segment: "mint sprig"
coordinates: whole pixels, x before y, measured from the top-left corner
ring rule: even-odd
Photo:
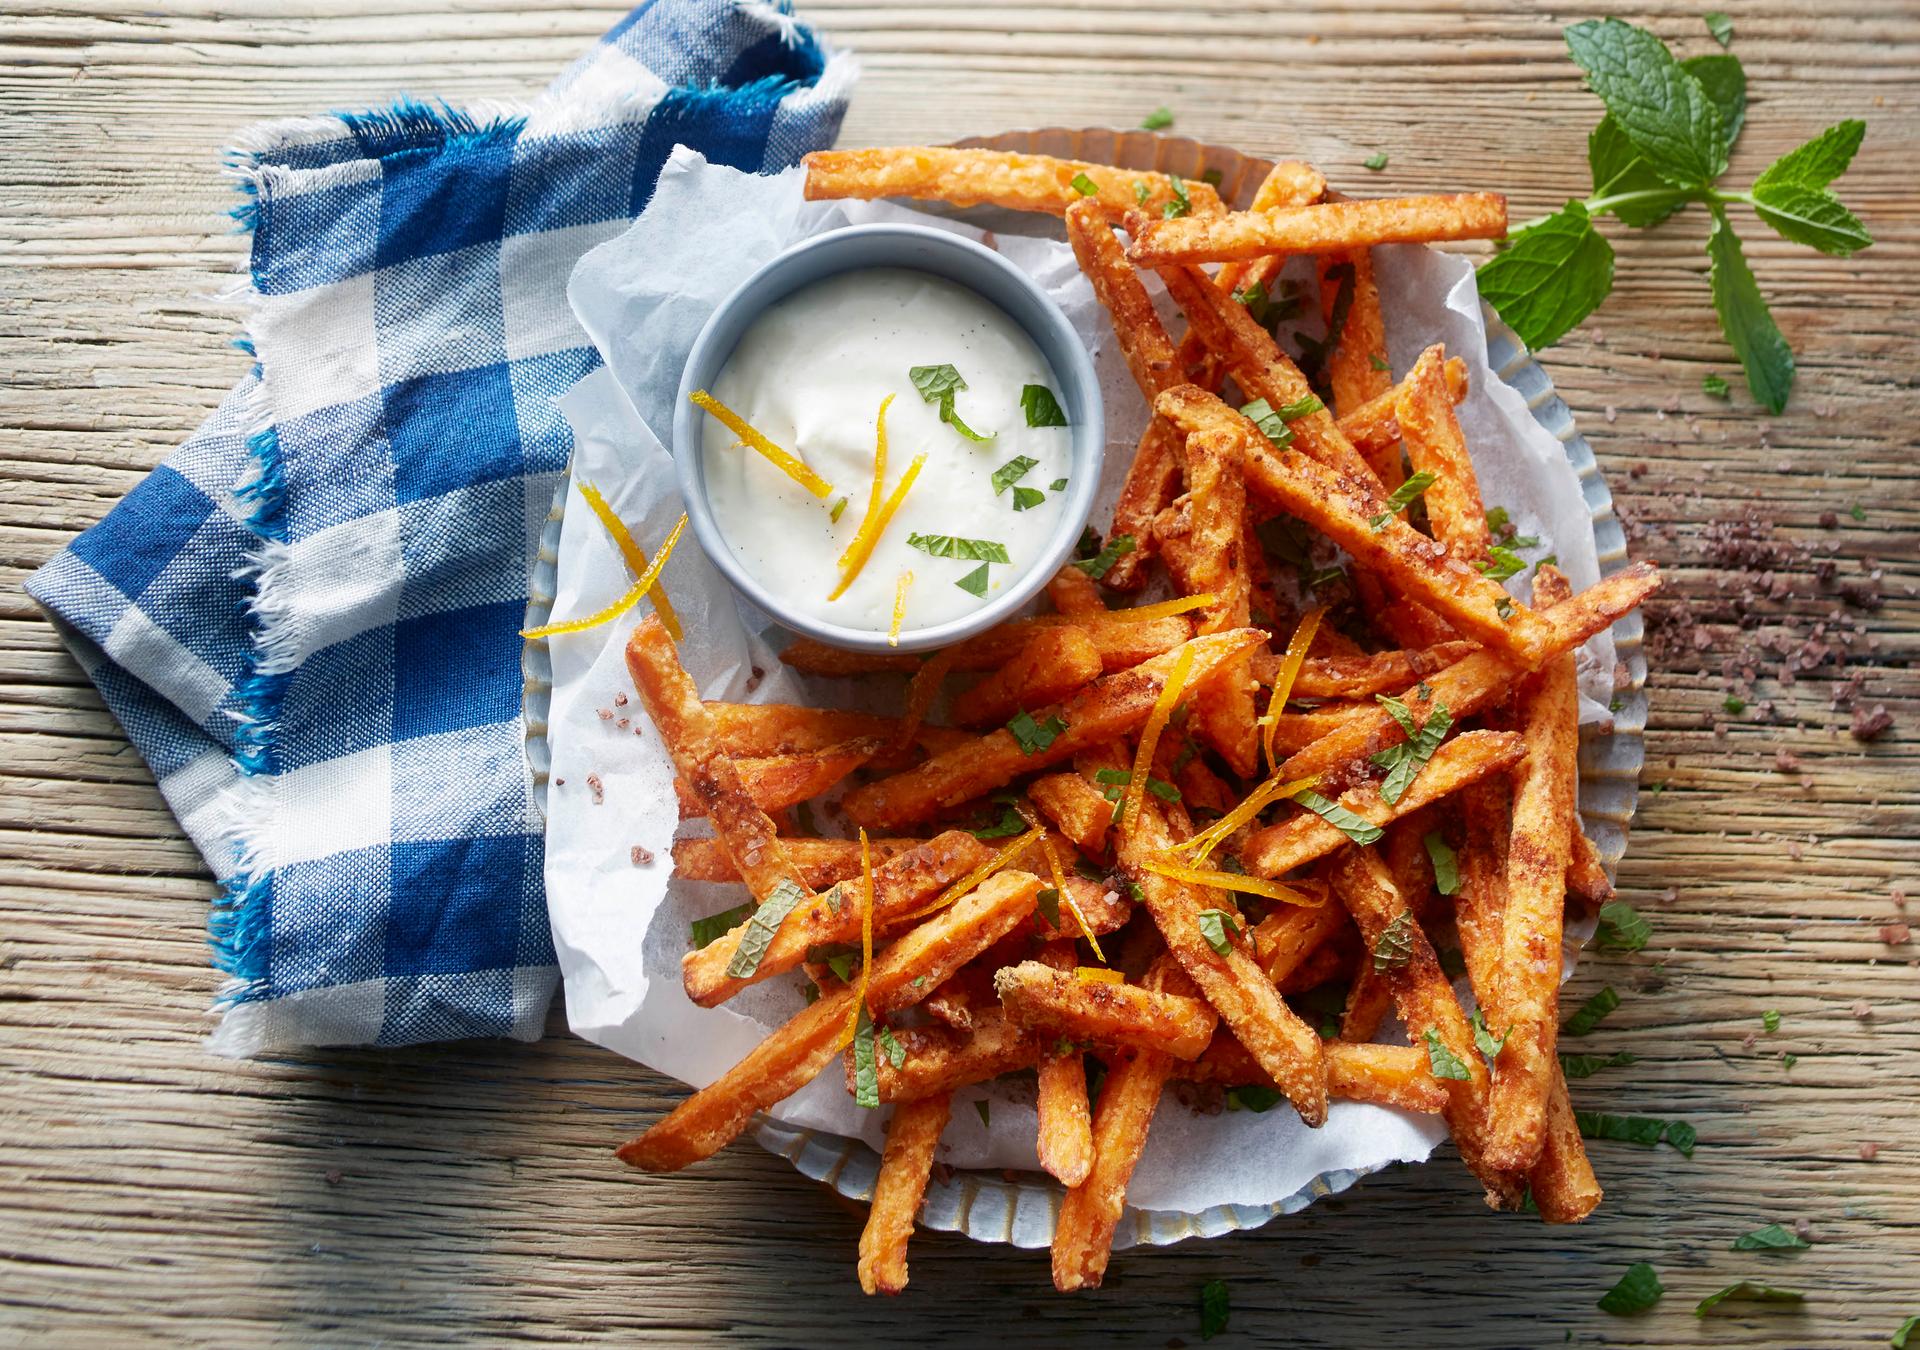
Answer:
[[[1569,52],[1608,111],[1588,140],[1593,195],[1512,231],[1503,250],[1479,270],[1480,293],[1531,348],[1551,346],[1598,308],[1612,288],[1614,253],[1595,221],[1608,214],[1637,229],[1659,224],[1691,204],[1705,205],[1711,218],[1707,240],[1713,300],[1723,332],[1746,372],[1749,390],[1761,405],[1778,414],[1788,401],[1794,376],[1794,359],[1745,260],[1727,208],[1745,204],[1782,237],[1834,256],[1847,257],[1873,243],[1870,233],[1828,187],[1848,166],[1865,133],[1863,121],[1842,121],[1774,163],[1744,192],[1717,187],[1746,115],[1746,76],[1737,57],[1723,51],[1679,61],[1654,34],[1616,18],[1578,23],[1565,31]],[[1730,40],[1730,25],[1712,31],[1722,46]]]

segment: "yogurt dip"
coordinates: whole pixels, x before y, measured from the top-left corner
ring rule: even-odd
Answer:
[[[712,397],[833,486],[824,499],[739,439],[718,416],[704,416],[701,449],[708,505],[728,548],[744,569],[797,614],[868,631],[888,632],[907,572],[902,632],[936,626],[980,609],[1037,561],[1063,510],[1071,457],[1070,433],[1059,403],[1060,386],[1041,351],[1011,316],[971,290],[926,272],[876,267],[834,275],[802,288],[768,308],[749,326],[709,391]],[[884,400],[887,458],[882,497],[892,493],[917,457],[925,456],[913,482],[860,571],[841,593],[841,559],[868,516],[873,490],[878,418]]]

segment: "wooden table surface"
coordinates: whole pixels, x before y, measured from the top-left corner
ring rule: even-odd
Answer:
[[[1626,1000],[1591,1046],[1640,1058],[1575,1085],[1579,1105],[1695,1123],[1696,1156],[1596,1143],[1607,1202],[1577,1230],[1487,1214],[1450,1150],[1250,1235],[1120,1255],[1098,1296],[1055,1297],[1043,1255],[919,1237],[904,1298],[862,1303],[852,1273],[860,1214],[748,1144],[677,1178],[642,1178],[607,1151],[678,1097],[678,1089],[560,1029],[539,1044],[471,1043],[233,1063],[208,1056],[207,873],[165,809],[147,771],[18,584],[180,441],[242,372],[234,314],[211,299],[242,257],[217,164],[221,144],[254,119],[377,103],[399,92],[526,97],[618,17],[619,6],[474,0],[0,0],[0,1154],[0,1333],[4,1339],[389,1342],[602,1337],[682,1343],[1197,1343],[1199,1285],[1230,1281],[1233,1336],[1273,1344],[1561,1345],[1881,1345],[1920,1304],[1920,1032],[1914,943],[1887,941],[1920,856],[1920,679],[1915,676],[1920,419],[1920,13],[1911,0],[1727,0],[1753,100],[1732,173],[1739,181],[1842,116],[1868,120],[1867,144],[1840,188],[1879,240],[1851,261],[1819,257],[1741,219],[1751,260],[1801,361],[1794,404],[1778,419],[1702,396],[1702,374],[1737,375],[1710,312],[1698,211],[1647,235],[1615,229],[1619,285],[1603,311],[1546,360],[1671,588],[1655,615],[1678,651],[1655,665],[1645,802],[1620,880],[1656,928],[1645,953],[1583,965],[1572,998],[1611,982]],[[882,4],[834,0],[806,8],[865,65],[844,141],[935,140],[1030,125],[1132,125],[1164,103],[1185,135],[1313,159],[1349,192],[1501,189],[1522,219],[1586,193],[1585,136],[1598,115],[1559,39],[1579,11],[1482,0],[1202,5],[1147,0]],[[1823,620],[1848,654],[1783,685],[1772,654],[1742,679],[1755,638],[1806,640]],[[1650,1316],[1613,1318],[1593,1306],[1629,1263],[1655,1264],[1670,1292]],[[1803,1309],[1741,1303],[1696,1322],[1695,1300],[1743,1276],[1807,1290]],[[1648,22],[1688,54],[1714,50],[1691,3],[1594,7]],[[1804,1218],[1817,1245],[1785,1256],[1730,1251],[1740,1232]],[[1892,712],[1894,730],[1868,745],[1847,732],[1849,691]],[[1727,565],[1763,552],[1779,578],[1769,599]]]

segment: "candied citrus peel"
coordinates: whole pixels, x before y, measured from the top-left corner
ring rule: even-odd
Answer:
[[[617,600],[602,610],[581,619],[549,624],[521,631],[522,638],[534,639],[585,631],[610,622],[631,608],[654,587],[679,538],[687,523],[687,515],[683,513],[653,560],[631,588]]]
[[[1140,864],[1144,869],[1177,881],[1217,889],[1243,892],[1301,907],[1314,908],[1326,903],[1326,895],[1313,896],[1282,883],[1232,872],[1190,867],[1171,862],[1148,860]]]
[[[914,579],[914,572],[910,569],[902,571],[897,580],[895,596],[887,639],[889,646],[897,647],[905,617],[908,592]]]
[[[881,403],[877,417],[875,469],[869,508],[849,545],[838,561],[842,579],[827,599],[836,600],[849,588],[871,556],[887,526],[902,504],[927,459],[923,453],[912,461],[891,493],[882,499],[883,482],[887,459],[886,411],[894,396],[889,394]]]
[[[1067,885],[1060,860],[1051,838],[1024,804],[1018,810],[1034,829],[1041,831],[1039,840],[1049,867],[1054,887],[1061,901],[1073,916],[1082,936],[1089,944],[1096,958],[1104,963],[1106,959],[1092,927],[1075,901]]]
[[[1131,775],[1125,793],[1122,815],[1123,829],[1129,836],[1136,827],[1158,741],[1184,689],[1193,661],[1193,647],[1189,644],[1182,646],[1141,732]]]
[[[1265,715],[1259,719],[1265,756],[1270,769],[1276,767],[1274,744],[1279,720],[1305,658],[1312,645],[1325,610],[1325,606],[1315,606],[1305,613],[1290,639],[1272,687]]]
[[[804,462],[772,441],[738,414],[704,390],[696,390],[689,397],[690,401],[719,420],[745,444],[762,455],[815,497],[824,501],[833,494],[832,486]]]
[[[1299,791],[1312,788],[1320,781],[1317,775],[1283,782],[1276,774],[1257,788],[1225,815],[1203,830],[1171,847],[1178,852],[1195,851],[1192,862],[1203,863],[1215,847],[1244,825],[1250,823],[1267,805],[1282,798],[1290,798]]]
[[[628,567],[636,578],[646,573],[649,563],[645,553],[623,521],[593,484],[583,482],[578,484],[578,491],[614,541]],[[670,638],[677,642],[684,637],[682,626],[663,586],[657,582],[648,590],[648,597]]]
[[[1117,970],[1101,967],[1076,966],[1074,972],[1075,978],[1084,983],[1111,984],[1121,984],[1125,982],[1124,974]]]
[[[917,920],[951,905],[968,894],[1020,856],[1038,839],[1044,837],[1044,831],[1037,827],[1031,828],[974,870],[956,882],[931,903],[909,917]]]

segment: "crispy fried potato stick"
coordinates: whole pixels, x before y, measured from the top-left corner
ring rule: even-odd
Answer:
[[[1443,1114],[1465,1162],[1485,1187],[1489,1206],[1498,1209],[1518,1208],[1521,1198],[1520,1178],[1491,1166],[1486,1158],[1486,1101],[1490,1077],[1477,1051],[1469,1025],[1425,935],[1393,885],[1385,864],[1371,848],[1354,848],[1333,870],[1335,889],[1359,925],[1369,953],[1381,949],[1382,934],[1396,922],[1408,959],[1383,971],[1414,1046],[1425,1048],[1429,1031],[1467,1068],[1468,1079],[1443,1081],[1449,1097]]]
[[[777,836],[774,822],[752,797],[731,757],[721,748],[712,717],[699,699],[695,685],[680,664],[675,647],[657,615],[645,618],[627,642],[626,662],[647,713],[663,739],[678,772],[713,823],[714,832],[757,901],[765,900],[783,880],[799,880],[800,871]]]
[[[1370,499],[1383,493],[1377,476],[1344,436],[1330,412],[1320,405],[1304,375],[1243,306],[1220,294],[1199,268],[1167,268],[1160,270],[1163,281],[1206,345],[1220,357],[1248,399],[1265,399],[1273,409],[1310,400],[1314,410],[1287,423],[1304,453],[1352,483],[1352,490]],[[1180,423],[1189,434],[1200,428],[1193,422]],[[1255,430],[1261,444],[1271,450],[1271,444]],[[1243,462],[1243,473],[1251,467]]]
[[[1331,327],[1342,290],[1347,294],[1345,321],[1339,334],[1329,331],[1326,338],[1333,343],[1327,372],[1336,408],[1342,412],[1362,406],[1392,386],[1379,292],[1374,279],[1370,248],[1361,247],[1318,258],[1317,267],[1322,318]],[[1369,461],[1390,491],[1400,483],[1398,456],[1389,463],[1383,458]]]
[[[1396,802],[1387,803],[1371,780],[1341,795],[1338,804],[1376,825],[1385,825],[1482,778],[1506,770],[1518,762],[1525,749],[1522,738],[1514,733],[1470,730],[1442,744]],[[1240,861],[1255,876],[1278,877],[1301,865],[1333,853],[1349,841],[1345,833],[1313,812],[1303,811],[1283,821],[1255,830],[1241,847]]]
[[[860,931],[860,906],[830,893],[790,912],[769,943],[751,977],[730,976],[727,969],[748,925],[744,923],[708,946],[683,956],[683,981],[688,997],[699,1006],[712,1007],[750,985],[801,965],[809,948],[856,940]],[[875,925],[883,933],[895,928],[992,855],[993,850],[964,831],[955,830],[913,845],[875,868]],[[858,875],[858,843],[854,842],[854,874]]]
[[[859,712],[823,709],[791,704],[745,704],[709,701],[705,705],[726,753],[744,759],[822,750],[851,740],[875,738],[891,746],[904,728],[901,719]],[[960,729],[922,726],[913,733],[914,744],[930,755],[970,738]],[[905,760],[884,752],[870,762],[873,767],[904,767]]]
[[[1339,1099],[1361,1101],[1428,1114],[1439,1114],[1447,1100],[1444,1088],[1431,1074],[1424,1048],[1331,1041],[1323,1043],[1327,1065],[1329,1096]],[[1173,1076],[1186,1080],[1236,1086],[1250,1084],[1273,1087],[1256,1062],[1228,1032],[1219,1031],[1199,1059],[1174,1065]]]
[[[876,738],[859,738],[816,750],[759,757],[735,757],[735,767],[750,797],[761,810],[772,813],[822,794],[847,775],[871,760],[887,743]],[[684,777],[675,781],[681,819],[695,819],[706,815],[705,804]]]
[[[1227,427],[1240,436],[1250,486],[1289,513],[1309,523],[1353,555],[1356,561],[1439,613],[1464,634],[1514,656],[1523,666],[1536,664],[1548,654],[1548,628],[1533,611],[1512,600],[1501,586],[1394,516],[1387,514],[1376,531],[1369,522],[1385,513],[1384,499],[1347,476],[1337,474],[1297,450],[1275,448],[1241,414],[1192,385],[1163,394],[1155,407],[1187,431]]]
[[[1219,1017],[1203,1000],[1152,991],[1138,985],[1089,982],[1075,978],[1071,971],[1055,969],[1036,960],[1000,969],[995,976],[995,988],[1006,1014],[1014,1023],[1043,1035],[1110,1046],[1127,1046],[1158,1051],[1179,1059],[1193,1059],[1207,1046]]]
[[[808,200],[899,197],[943,201],[958,206],[990,205],[1057,216],[1084,199],[1118,216],[1139,205],[1137,184],[1146,187],[1146,206],[1157,212],[1176,198],[1170,175],[1128,170],[1112,166],[1009,151],[910,146],[868,149],[819,151],[805,156],[805,195]],[[1216,191],[1205,181],[1191,180],[1184,184],[1193,213],[1210,214],[1224,210]],[[1083,175],[1099,187],[1096,197],[1085,199],[1072,180]]]
[[[1632,564],[1571,599],[1539,612],[1547,627],[1546,655],[1568,651],[1634,608],[1660,584],[1659,573],[1650,563]],[[1426,678],[1427,696],[1416,685],[1399,695],[1416,718],[1426,718],[1434,702],[1444,703],[1456,720],[1471,716],[1508,693],[1525,668],[1491,651],[1482,650]],[[1327,734],[1291,756],[1282,767],[1288,778],[1323,775],[1356,763],[1375,752],[1405,739],[1404,733],[1385,708],[1356,703]]]
[[[1405,388],[1403,384],[1391,387],[1377,397],[1340,415],[1338,425],[1360,454],[1371,464],[1377,463],[1376,458],[1397,449],[1400,433],[1396,412],[1398,398]],[[1457,357],[1446,360],[1445,372],[1449,393],[1456,406],[1466,397],[1468,390],[1468,374],[1465,360]]]
[[[1421,648],[1348,656],[1322,656],[1304,661],[1294,681],[1289,697],[1350,700],[1366,699],[1375,694],[1404,687],[1471,654],[1480,644],[1457,640]],[[1282,659],[1273,652],[1256,652],[1252,660],[1253,675],[1258,684],[1271,686]]]
[[[1038,1065],[1036,1103],[1038,1121],[1036,1147],[1041,1168],[1070,1188],[1081,1184],[1091,1170],[1093,1159],[1090,1101],[1083,1054],[1073,1045],[1061,1051],[1057,1044]],[[1055,941],[1042,949],[1038,958],[1050,968],[1070,974],[1075,964],[1075,949],[1072,941]]]
[[[1239,1039],[1270,1074],[1310,1127],[1324,1124],[1326,1110],[1325,1074],[1319,1035],[1291,1011],[1253,955],[1244,932],[1224,956],[1216,953],[1198,926],[1202,910],[1226,907],[1220,894],[1146,870],[1143,863],[1160,859],[1174,841],[1157,798],[1143,802],[1138,828],[1121,843],[1122,861],[1141,890],[1145,904],[1170,952]]]
[[[1527,1175],[1531,1193],[1543,1220],[1549,1223],[1576,1223],[1587,1217],[1599,1204],[1604,1194],[1586,1153],[1564,1076],[1556,1060],[1547,1108],[1547,1122],[1540,1158]]]
[[[1272,725],[1272,742],[1275,753],[1281,756],[1293,756],[1352,723],[1365,718],[1374,710],[1372,705],[1355,701],[1324,704],[1311,712],[1283,713],[1277,715]]]
[[[1571,854],[1567,880],[1567,891],[1594,909],[1614,898],[1614,887],[1596,848],[1576,813],[1571,840]]]
[[[1101,651],[1084,629],[1070,626],[1036,628],[1024,648],[1010,661],[953,700],[950,717],[959,725],[973,727],[1000,725],[1021,709],[1042,707],[1065,698],[1103,674]]]
[[[858,840],[783,837],[782,842],[805,884],[818,891],[860,874]],[[671,847],[676,876],[689,880],[708,882],[736,882],[741,879],[720,841],[712,838],[677,839]],[[880,864],[902,853],[932,842],[913,838],[880,838],[871,840],[874,856]]]
[[[987,1006],[973,1012],[971,1029],[963,1033],[946,1027],[933,1026],[898,1028],[891,1033],[904,1049],[903,1063],[896,1069],[885,1054],[876,1055],[880,1099],[883,1103],[908,1101],[986,1081],[1009,1072],[1038,1065],[1048,1052],[1048,1043],[1012,1024],[998,1007]],[[846,1059],[846,1088],[851,1095],[856,1084],[850,1055]]]
[[[1015,657],[1040,627],[1071,626],[1084,630],[1099,648],[1103,670],[1109,675],[1176,647],[1193,635],[1191,623],[1182,615],[1141,619],[1130,617],[1127,610],[1080,616],[1042,615],[997,626],[952,648],[954,671],[993,671]],[[852,675],[892,672],[912,674],[926,663],[912,654],[851,652],[803,638],[792,641],[781,655],[782,662],[807,674]]]
[[[1113,814],[1113,805],[1079,773],[1069,772],[1042,776],[1028,786],[1028,796],[1080,852],[1094,858],[1103,857]]]
[[[1058,613],[1069,618],[1078,615],[1094,615],[1106,613],[1107,607],[1093,579],[1080,569],[1069,565],[1061,568],[1047,586],[1048,597]]]
[[[1505,1170],[1525,1170],[1539,1158],[1554,1071],[1566,877],[1574,828],[1578,743],[1578,702],[1574,656],[1569,652],[1556,657],[1521,688],[1517,713],[1526,743],[1526,755],[1515,772],[1502,947],[1499,1007],[1506,1039],[1497,1060],[1490,1112],[1489,1160]],[[1535,586],[1544,603],[1559,603],[1571,594],[1564,576],[1549,564],[1539,567]]]
[[[1350,924],[1343,907],[1334,904],[1313,907],[1283,906],[1273,908],[1251,931],[1252,944],[1260,966],[1276,986],[1286,981],[1306,965],[1309,958]]]
[[[1205,432],[1188,438],[1187,452],[1191,525],[1197,565],[1190,580],[1195,593],[1212,593],[1217,599],[1201,612],[1199,631],[1205,633],[1245,627],[1250,623],[1250,589],[1247,569],[1241,551],[1245,490],[1235,437]],[[1195,730],[1217,749],[1234,774],[1247,779],[1258,770],[1258,741],[1249,657],[1241,657],[1227,663],[1196,691]]]
[[[1435,537],[1456,557],[1472,562],[1484,556],[1492,543],[1476,475],[1467,446],[1454,413],[1453,402],[1444,375],[1445,349],[1437,344],[1423,352],[1401,388],[1396,405],[1396,415],[1412,468],[1436,476],[1424,498]]]
[[[1361,961],[1358,966],[1342,1015],[1339,1032],[1340,1041],[1366,1043],[1372,1041],[1392,1004],[1392,992],[1383,975],[1375,970],[1371,961]]]
[[[855,790],[844,799],[843,806],[850,820],[871,830],[901,828],[998,788],[1015,777],[1066,760],[1080,750],[1131,731],[1147,718],[1163,685],[1184,651],[1191,663],[1191,680],[1206,678],[1224,662],[1265,640],[1262,630],[1244,629],[1201,637],[1123,672],[1107,675],[1067,701],[1035,712],[1037,721],[1057,715],[1068,725],[1047,747],[1028,756],[1004,727],[914,768]]]
[[[1136,234],[1128,255],[1138,266],[1158,268],[1171,265],[1229,261],[1279,253],[1326,254],[1383,243],[1412,242],[1416,243],[1502,237],[1508,228],[1505,198],[1492,192],[1333,202],[1291,208],[1152,221]]]
[[[712,1155],[746,1128],[753,1114],[785,1098],[816,1077],[838,1052],[846,1020],[854,1010],[854,990],[843,987],[802,1010],[711,1085],[695,1093],[638,1138],[622,1146],[615,1156],[648,1171],[673,1171]],[[1030,873],[1003,872],[905,935],[875,959],[867,981],[867,1002],[876,1018],[911,1005],[1012,929],[1030,912],[1042,882]]]
[[[887,1128],[886,1140],[867,1219],[860,1240],[857,1273],[865,1294],[898,1294],[908,1285],[907,1248],[931,1171],[937,1144],[950,1116],[950,1095],[939,1094],[897,1106]]]

